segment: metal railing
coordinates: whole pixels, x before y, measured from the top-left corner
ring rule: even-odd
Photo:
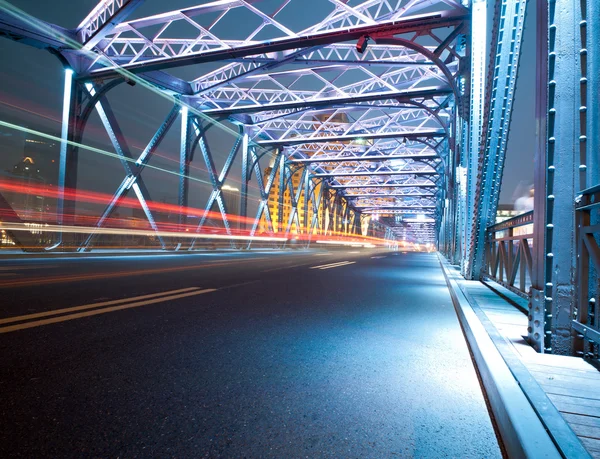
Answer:
[[[576,309],[572,323],[572,327],[574,331],[574,349],[577,355],[596,360],[599,358],[600,335],[600,321],[598,320],[596,303],[598,302],[600,293],[600,278],[598,274],[600,270],[600,185],[584,190],[576,201],[575,211],[576,215],[577,269],[575,282],[577,290],[577,298]]]
[[[496,224],[488,228],[486,233],[485,256],[485,263],[482,277],[490,279],[500,284],[524,298],[528,298],[531,285],[533,232],[533,210],[523,214]]]

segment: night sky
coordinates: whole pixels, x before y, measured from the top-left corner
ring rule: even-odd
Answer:
[[[60,128],[59,122],[62,105],[63,70],[57,59],[46,52],[0,39],[0,77],[3,83],[0,87],[0,119],[21,124],[50,133],[58,135]],[[512,203],[520,190],[533,182],[535,63],[535,16],[533,8],[527,18],[520,77],[518,85],[501,199],[501,203]],[[128,140],[129,145],[134,154],[142,150],[170,109],[170,103],[138,86],[121,85],[109,94],[109,99]],[[34,0],[14,0],[14,5],[41,19],[68,28],[75,28],[94,6],[96,2],[89,0],[56,0],[49,2]],[[123,168],[117,160],[84,151],[80,155],[79,174],[80,186],[90,190],[111,194],[123,178]],[[175,203],[177,194],[177,177],[164,172],[147,169],[143,175],[153,200]],[[303,11],[291,10],[283,20],[294,29],[300,29],[314,23],[310,16],[321,18],[331,9],[331,4],[324,0],[293,2],[303,5]],[[150,164],[170,171],[177,171],[179,123],[176,124]],[[132,18],[145,16],[163,11],[190,6],[203,1],[183,0],[168,1],[149,0],[136,10]],[[234,139],[216,128],[211,141],[217,169],[221,167]],[[90,122],[83,142],[112,151],[99,120],[96,116]],[[0,137],[0,169],[5,170],[17,162],[22,153],[10,147],[15,141],[5,134]],[[203,207],[211,188],[207,183],[191,182],[190,206]],[[191,175],[202,181],[208,180],[201,158],[197,153]],[[234,166],[228,185],[239,186],[239,162]],[[200,75],[199,69],[193,69],[195,75]],[[256,206],[250,204],[249,213]]]

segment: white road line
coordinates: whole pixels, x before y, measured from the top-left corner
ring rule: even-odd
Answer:
[[[190,287],[192,288],[187,288],[146,295],[101,302],[85,305],[60,309],[37,313],[0,319],[0,324],[12,323],[17,322],[51,316],[58,315],[65,313],[86,310],[108,306],[126,303],[148,299],[176,294],[200,289],[197,287]]]
[[[355,262],[345,262],[345,263],[334,266],[323,267],[319,268],[322,270],[326,269],[330,269],[337,268],[350,265],[353,264],[357,263]]]
[[[382,259],[387,257],[385,256],[375,256],[371,257],[371,259]]]
[[[217,289],[205,289],[201,290],[195,290],[185,293],[152,299],[147,301],[142,301],[116,306],[97,309],[90,311],[50,318],[43,320],[27,322],[24,323],[0,328],[0,334],[25,329],[61,322],[112,312],[132,308],[159,303],[160,302],[168,301],[217,291]]]
[[[329,267],[329,266],[333,267],[338,265],[348,263],[348,261],[341,261],[343,262],[339,262],[322,265],[314,266],[309,269],[320,269],[324,267]]]

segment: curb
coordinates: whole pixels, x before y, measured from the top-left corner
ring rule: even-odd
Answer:
[[[447,267],[448,263],[439,256],[440,264],[449,289],[456,312],[471,350],[504,446],[509,458],[562,458],[550,436],[496,347]]]

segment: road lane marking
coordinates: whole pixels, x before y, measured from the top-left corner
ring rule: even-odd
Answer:
[[[371,259],[382,259],[387,257],[385,256],[375,256],[371,257]]]
[[[318,268],[322,270],[326,269],[330,269],[337,268],[350,265],[353,264],[357,263],[355,262],[344,262],[346,263],[336,265],[334,266],[330,266]]]
[[[92,309],[136,301],[171,295],[200,289],[197,287],[181,289],[133,297],[94,303],[86,305],[71,307],[31,314],[0,319],[0,324],[4,324],[18,322],[45,317],[63,314],[65,313]]]
[[[343,262],[338,262],[321,265],[311,267],[310,269],[319,269],[323,267],[339,265],[340,264],[348,262],[346,261],[341,261]]]
[[[346,261],[339,262],[322,265],[314,266],[309,269],[325,269],[337,267],[340,265],[351,264],[356,262],[351,262],[346,260]]]
[[[0,334],[56,323],[107,313],[122,310],[133,308],[189,297],[217,291],[217,289],[203,289],[179,294],[142,301],[116,306],[102,308],[89,311],[55,317],[47,319],[22,323],[5,327],[0,327]]]

